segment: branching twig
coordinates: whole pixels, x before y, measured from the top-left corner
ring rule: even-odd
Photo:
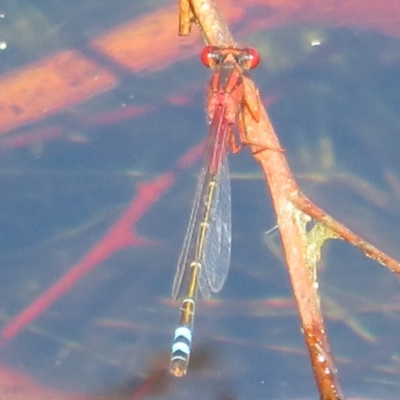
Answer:
[[[272,198],[282,239],[288,270],[301,320],[302,326],[321,400],[336,400],[345,398],[342,392],[336,376],[336,371],[327,338],[317,290],[316,265],[320,255],[320,249],[324,241],[330,238],[339,238],[345,240],[358,247],[367,255],[395,272],[400,272],[400,266],[398,262],[364,240],[317,207],[300,191],[286,160],[284,152],[275,150],[281,148],[273,127],[265,110],[261,110],[260,120],[256,122],[248,110],[244,107],[243,118],[251,151],[263,170]],[[188,34],[192,23],[197,22],[207,44],[223,47],[237,47],[213,0],[180,0],[180,35]],[[245,90],[253,96],[259,96],[258,90],[250,79],[245,77]],[[308,223],[313,218],[318,225],[308,230]]]

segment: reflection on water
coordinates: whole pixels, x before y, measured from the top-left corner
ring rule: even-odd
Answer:
[[[57,391],[73,388],[76,393],[103,396],[106,400],[131,398],[262,399],[315,398],[315,387],[278,244],[262,234],[276,224],[258,168],[245,150],[242,154],[231,158],[233,215],[233,253],[229,280],[221,293],[211,301],[200,300],[195,328],[194,351],[188,376],[180,381],[165,375],[171,338],[180,306],[169,300],[171,284],[190,208],[197,167],[179,175],[175,184],[134,226],[135,233],[148,240],[147,245],[131,246],[105,259],[0,351],[2,365],[28,374]],[[138,182],[150,182],[154,177],[172,168],[177,158],[203,138],[206,127],[203,112],[203,81],[193,83],[188,73],[178,80],[176,69],[201,71],[197,58],[152,75],[124,82],[117,89],[45,123],[60,125],[65,132],[61,139],[19,147],[0,153],[0,262],[0,315],[3,326],[84,257],[116,221],[139,190]],[[400,213],[398,148],[398,73],[400,66],[398,40],[367,32],[299,26],[261,32],[253,38],[239,38],[264,50],[265,67],[254,74],[264,96],[275,96],[270,111],[290,163],[306,193],[340,220],[396,258],[400,258],[398,247]],[[345,391],[355,396],[391,399],[399,392],[400,324],[399,305],[400,291],[399,279],[346,244],[331,242],[324,249],[319,272],[326,322]],[[157,109],[152,114],[101,125],[80,124],[86,113],[105,111],[129,100],[135,105],[156,103]],[[190,97],[191,107],[167,104],[168,89],[164,83],[155,94],[151,81],[163,82],[173,81],[180,95]],[[308,33],[319,33],[320,43],[307,47]],[[270,56],[278,67],[270,67]]]

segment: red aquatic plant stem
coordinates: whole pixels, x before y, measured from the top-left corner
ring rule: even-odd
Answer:
[[[137,194],[120,218],[109,230],[105,235],[86,255],[83,259],[74,266],[61,278],[20,313],[11,320],[3,329],[0,340],[2,346],[14,337],[29,324],[39,317],[50,306],[73,287],[75,283],[115,252],[127,247],[142,245],[150,242],[134,233],[134,227],[143,216],[151,207],[174,183],[177,173],[183,169],[187,168],[197,161],[201,155],[202,144],[195,147],[177,161],[175,169],[159,176],[152,181],[137,183]]]
[[[1,345],[15,336],[18,332],[44,312],[56,300],[70,290],[73,285],[96,266],[106,259],[115,252],[129,246],[140,245],[146,243],[146,240],[138,236],[132,231],[132,227],[157,198],[162,193],[171,185],[174,178],[173,174],[169,173],[161,176],[151,182],[138,184],[138,195],[121,217],[109,230],[105,235],[84,257],[80,262],[73,267],[61,278],[22,312],[19,314],[4,327],[1,337]]]

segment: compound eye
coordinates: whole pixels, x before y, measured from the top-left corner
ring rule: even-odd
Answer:
[[[201,61],[205,66],[210,68],[213,65],[215,56],[214,54],[214,50],[213,46],[208,46],[203,49],[203,50],[200,57]]]
[[[260,55],[258,51],[255,48],[251,47],[246,48],[248,56],[248,61],[247,68],[250,69],[256,68],[259,65],[260,61]]]

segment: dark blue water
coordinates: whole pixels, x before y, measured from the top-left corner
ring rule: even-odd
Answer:
[[[204,115],[205,89],[209,75],[194,56],[148,74],[119,73],[120,84],[114,89],[42,121],[8,133],[9,137],[35,129],[58,126],[63,132],[60,138],[9,148],[0,153],[0,319],[3,326],[71,268],[101,239],[138,192],[137,183],[151,180],[173,168],[175,161],[204,137],[207,128]],[[264,62],[253,75],[264,98],[275,98],[269,110],[289,161],[302,189],[321,207],[392,256],[400,258],[398,239],[400,232],[399,99],[400,41],[375,32],[304,24],[260,31],[252,36],[239,36],[240,41],[259,47]],[[140,220],[134,230],[152,244],[128,247],[102,262],[47,311],[1,350],[0,364],[24,372],[54,389],[74,388],[77,393],[101,394],[108,398],[125,398],[121,387],[137,388],[151,373],[167,364],[173,331],[178,319],[179,305],[168,300],[192,200],[199,165],[178,175],[176,183]],[[195,323],[194,353],[187,378],[167,381],[155,398],[196,399],[268,399],[317,398],[315,387],[295,308],[290,304],[291,290],[276,236],[263,234],[276,224],[268,193],[257,165],[246,150],[231,158],[233,234],[231,270],[226,285],[212,302],[199,301]],[[322,301],[329,335],[344,390],[356,397],[394,398],[399,389],[400,329],[400,287],[398,278],[344,242],[332,242],[325,246],[319,272]],[[66,48],[75,48],[86,54],[89,39],[161,6],[160,2],[92,2],[31,1],[7,1],[0,5],[0,40],[8,43],[0,55],[2,74]],[[96,125],[81,122],[125,106],[153,106],[154,110],[137,117]],[[186,97],[185,105],[171,101],[171,95]]]

